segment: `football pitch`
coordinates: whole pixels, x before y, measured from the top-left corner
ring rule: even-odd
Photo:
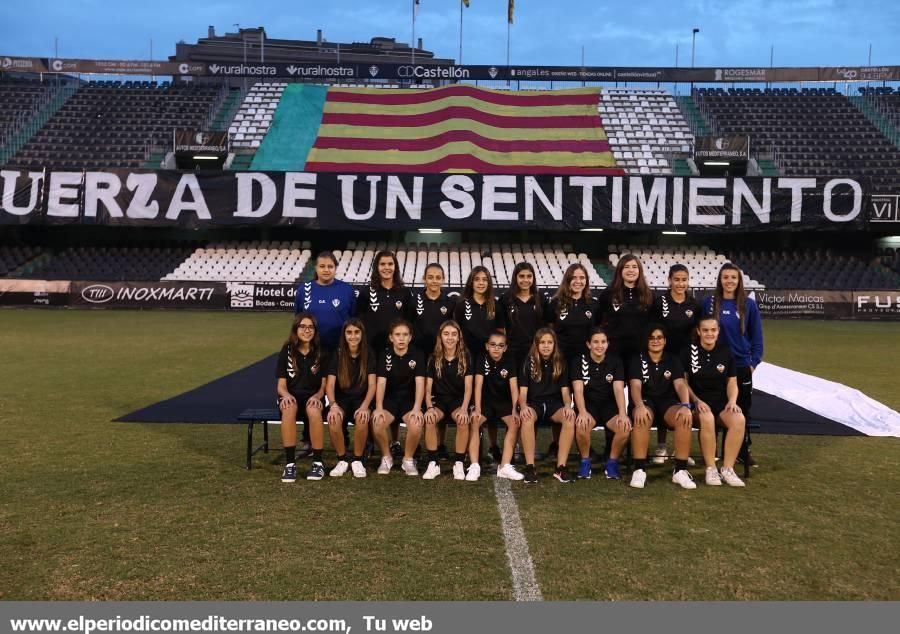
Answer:
[[[453,481],[447,474],[430,483],[395,473],[358,480],[348,476],[283,486],[279,481],[281,466],[271,463],[280,444],[274,427],[275,453],[256,456],[253,471],[244,470],[245,427],[233,425],[128,424],[110,420],[222,376],[278,350],[290,324],[287,314],[33,310],[4,310],[0,312],[0,417],[3,434],[0,474],[0,600],[509,600],[516,597],[500,513],[509,511],[508,495],[500,505],[492,476],[474,483]],[[701,467],[693,468],[698,490],[685,492],[668,481],[668,466],[653,467],[644,491],[598,477],[564,486],[551,479],[551,464],[540,465],[542,480],[535,488],[512,483],[512,498],[530,554],[535,589],[545,600],[783,600],[900,599],[900,443],[899,439],[756,435],[753,454],[760,463],[743,489],[704,487]],[[766,321],[766,361],[854,386],[893,408],[900,409],[896,361],[900,354],[900,324]],[[334,460],[326,439],[326,463]]]

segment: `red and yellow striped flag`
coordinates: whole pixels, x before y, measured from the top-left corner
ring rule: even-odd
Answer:
[[[306,160],[306,171],[407,172],[428,173],[447,172],[473,172],[485,174],[545,173],[550,174],[623,174],[617,167],[598,113],[599,89],[588,88],[553,91],[496,91],[459,84],[428,90],[353,89],[329,89],[317,138]]]

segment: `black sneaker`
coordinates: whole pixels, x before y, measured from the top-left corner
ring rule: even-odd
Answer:
[[[392,457],[398,459],[403,458],[403,449],[401,445],[398,441],[393,441],[390,446],[390,452]]]
[[[323,463],[318,462],[313,462],[306,476],[306,480],[313,480],[315,481],[323,479],[325,475],[325,471]]]
[[[449,461],[449,454],[446,445],[440,444],[437,449],[437,456],[439,461]]]
[[[571,483],[572,480],[567,468],[564,466],[558,466],[554,472],[553,477],[562,483]]]
[[[534,465],[526,465],[524,473],[524,484],[536,484],[538,481],[536,470]]]
[[[489,454],[495,464],[500,464],[502,453],[500,447],[495,445],[489,448]]]
[[[757,467],[758,464],[750,453],[748,452],[746,456],[746,460],[747,466],[751,467]],[[739,455],[736,461],[739,464],[744,464],[744,459]]]
[[[295,454],[296,458],[300,459],[305,458],[312,456],[312,449],[310,443],[302,442],[296,446]]]
[[[545,457],[546,460],[551,460],[556,461],[558,452],[559,450],[557,442],[551,442],[546,452]]]

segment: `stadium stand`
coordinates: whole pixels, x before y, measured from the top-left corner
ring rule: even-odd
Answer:
[[[97,168],[104,167],[142,167],[151,147],[171,145],[172,130],[179,128],[205,129],[214,116],[217,106],[228,92],[221,87],[135,81],[92,81],[80,88],[16,154],[8,163],[31,168],[56,167]]]
[[[247,241],[245,242],[223,242],[210,244],[206,247],[198,247],[171,272],[161,277],[162,280],[179,281],[227,281],[294,282],[300,279],[311,258],[310,243],[297,241],[270,242],[266,241]]]
[[[798,288],[816,290],[894,289],[900,285],[900,276],[877,262],[870,264],[860,258],[845,254],[836,254],[830,250],[752,251],[741,250],[730,253],[731,259],[747,273],[759,279],[766,288]]]
[[[42,255],[43,251],[39,248],[26,245],[0,245],[0,277],[19,277],[22,269],[29,263],[34,261]]]
[[[889,141],[870,120],[843,95],[830,88],[802,89],[744,89],[702,88],[693,93],[694,98],[716,135],[749,135],[756,150],[772,150],[784,175],[821,177],[846,176],[870,178],[875,191],[896,188],[900,171],[900,150]]]
[[[629,253],[636,255],[641,261],[648,284],[654,288],[660,289],[668,287],[668,273],[670,266],[677,263],[684,264],[689,269],[691,286],[695,288],[715,288],[718,272],[722,265],[729,259],[706,246],[684,246],[674,247],[622,245],[610,244],[609,248],[609,265],[614,268],[622,255]],[[747,289],[765,288],[763,284],[750,277],[749,273],[744,269],[745,277],[744,282]]]
[[[509,287],[511,275],[516,263],[526,261],[534,265],[538,286],[557,288],[564,272],[571,263],[580,262],[588,269],[590,285],[594,287],[605,287],[605,282],[597,273],[586,254],[573,252],[572,246],[567,244],[472,243],[452,244],[421,243],[359,242],[350,241],[345,251],[335,253],[339,260],[337,276],[351,284],[365,284],[369,282],[375,253],[385,249],[396,251],[403,282],[408,285],[421,285],[427,263],[437,262],[443,266],[448,286],[459,287],[464,285],[473,267],[483,265],[490,271],[494,280],[495,292],[500,293]]]
[[[287,84],[283,82],[257,82],[250,88],[228,129],[232,140],[232,146],[236,148],[258,148],[269,129],[283,92]]]
[[[66,248],[54,255],[44,258],[18,276],[25,278],[55,280],[126,281],[157,281],[191,254],[191,247],[88,247],[80,246]]]
[[[601,93],[598,109],[617,163],[629,174],[671,174],[673,155],[690,153],[693,146],[693,136],[689,125],[672,96],[663,89],[605,88]]]
[[[52,93],[52,85],[48,82],[42,82],[34,80],[28,80],[4,78],[0,83],[0,146],[4,146],[11,138],[16,131],[26,124],[49,100]]]

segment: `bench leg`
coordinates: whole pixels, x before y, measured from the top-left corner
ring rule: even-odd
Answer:
[[[264,448],[264,452],[267,453],[269,452],[269,428],[268,421],[264,421],[263,424]]]
[[[251,471],[252,467],[252,461],[253,449],[252,445],[253,439],[253,428],[255,421],[249,421],[247,428],[247,440],[246,463],[246,469]]]

